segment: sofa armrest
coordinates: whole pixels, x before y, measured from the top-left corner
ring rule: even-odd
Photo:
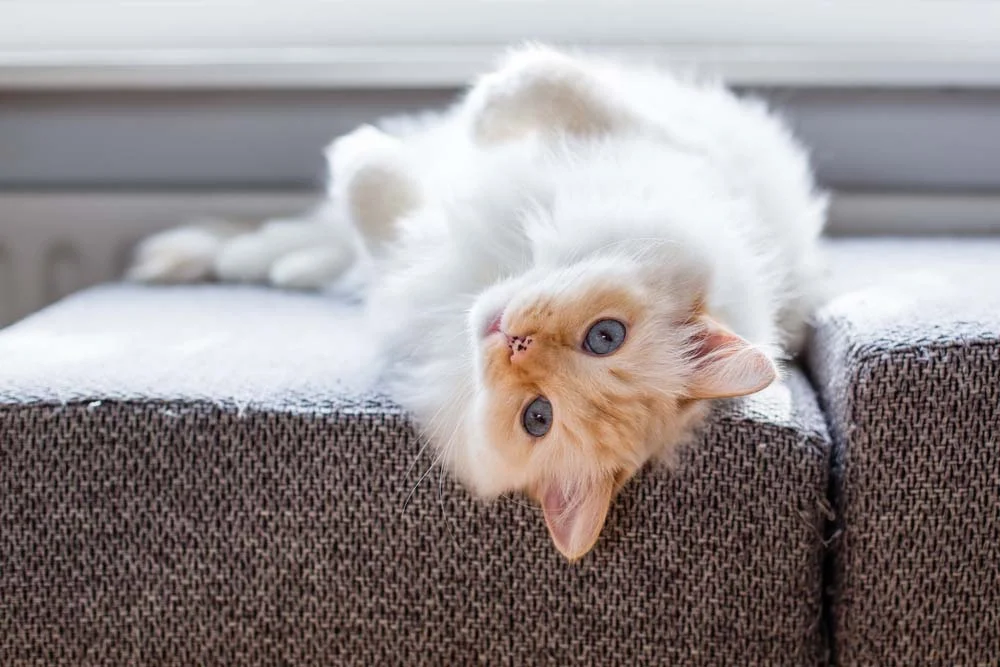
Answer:
[[[910,665],[941,661],[951,664],[976,664],[1000,647],[1000,376],[1000,242],[980,240],[883,240],[833,242],[828,249],[834,295],[818,313],[807,359],[834,438],[833,485],[841,532],[834,548],[833,642],[841,665]]]
[[[568,564],[553,548],[536,507],[515,497],[480,504],[428,462],[405,414],[380,395],[345,393],[365,368],[359,320],[347,310],[326,299],[259,290],[207,286],[152,289],[109,287],[82,293],[0,333],[0,664],[361,664],[365,665],[554,664],[806,665],[822,659],[821,595],[829,440],[815,394],[800,372],[748,400],[721,404],[675,473],[652,467],[624,487],[595,550],[579,563]]]

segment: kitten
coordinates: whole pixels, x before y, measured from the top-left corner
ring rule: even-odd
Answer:
[[[510,53],[496,72],[483,76],[455,106],[444,113],[384,121],[379,129],[367,125],[337,140],[328,148],[331,178],[328,201],[306,220],[272,223],[250,234],[217,227],[187,227],[150,238],[139,249],[130,275],[138,280],[174,282],[213,278],[306,288],[335,284],[369,266],[367,313],[390,360],[389,391],[413,414],[443,463],[480,497],[521,490],[540,503],[552,540],[563,556],[577,560],[596,544],[615,492],[649,460],[671,461],[715,399],[754,394],[778,376],[775,358],[800,346],[817,279],[817,240],[825,216],[825,198],[816,191],[805,153],[783,125],[759,102],[739,99],[720,85],[691,81],[666,73],[529,46]]]

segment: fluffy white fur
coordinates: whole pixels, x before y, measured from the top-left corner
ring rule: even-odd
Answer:
[[[272,223],[248,235],[217,234],[204,227],[172,230],[144,242],[131,275],[145,281],[225,280],[267,282],[282,287],[320,287],[368,272],[368,304],[372,325],[391,360],[390,385],[395,397],[416,415],[443,464],[483,497],[536,487],[542,475],[563,480],[559,498],[598,475],[583,449],[538,453],[529,467],[513,463],[485,422],[488,402],[498,399],[484,383],[483,339],[493,318],[548,295],[568,300],[604,285],[617,285],[653,305],[660,327],[635,334],[655,338],[661,353],[636,371],[674,397],[694,381],[693,355],[684,327],[689,309],[701,306],[745,345],[713,371],[701,396],[737,395],[757,390],[772,378],[770,358],[797,351],[814,298],[818,269],[816,242],[824,220],[825,198],[816,192],[806,155],[781,122],[759,102],[737,98],[720,85],[689,80],[665,72],[576,57],[543,48],[526,48],[510,53],[496,71],[480,79],[457,105],[444,113],[387,120],[336,140],[328,150],[331,178],[328,201],[304,220]],[[571,558],[590,548],[593,526],[577,524],[562,537],[549,521],[556,544]],[[673,451],[673,443],[651,443],[636,450],[629,468]],[[690,429],[687,421],[678,428],[677,439]]]

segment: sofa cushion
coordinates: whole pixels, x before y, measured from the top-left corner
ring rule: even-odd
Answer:
[[[676,473],[648,469],[622,491],[595,551],[576,564],[567,564],[550,543],[538,511],[517,497],[481,504],[434,468],[401,411],[376,392],[361,393],[375,366],[356,310],[327,298],[223,287],[141,288],[115,286],[86,291],[0,333],[0,663],[93,664],[473,664],[814,664],[822,658],[821,576],[829,446],[825,426],[813,393],[799,372],[750,400],[722,403]]]
[[[995,658],[1000,642],[1000,247],[997,241],[897,240],[846,240],[830,246],[830,263],[837,293],[819,312],[808,360],[831,425],[835,445],[834,480],[842,531],[834,546],[834,643],[840,665],[984,664]]]

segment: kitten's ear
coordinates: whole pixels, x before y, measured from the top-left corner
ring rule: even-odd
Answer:
[[[727,398],[748,395],[764,389],[779,376],[774,363],[762,350],[727,329],[706,314],[698,315],[696,323],[698,328],[694,336],[696,350],[694,358],[695,368],[688,387],[687,394],[689,398],[700,399]]]
[[[615,482],[613,477],[609,476],[605,479],[594,482],[585,482],[568,493],[557,479],[543,483],[537,491],[537,495],[542,507],[547,528],[556,547],[568,560],[574,561],[587,554],[593,547],[599,537],[607,515],[614,489]]]

